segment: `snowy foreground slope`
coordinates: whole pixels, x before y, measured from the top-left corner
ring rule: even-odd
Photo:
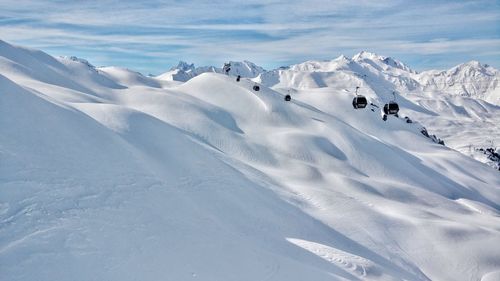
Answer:
[[[146,77],[132,71],[115,67],[97,68],[75,58],[54,58],[42,52],[10,45],[0,40],[0,280],[497,280],[500,276],[500,174],[486,165],[447,147],[434,143],[420,133],[421,125],[393,117],[384,122],[377,111],[351,109],[352,94],[333,87],[292,89],[292,102],[283,101],[284,88],[272,89],[262,85],[259,93],[251,90],[255,82],[215,73],[203,73],[183,83]],[[429,108],[401,96],[402,114],[429,114]],[[389,98],[386,93],[372,89],[364,94],[377,103]]]

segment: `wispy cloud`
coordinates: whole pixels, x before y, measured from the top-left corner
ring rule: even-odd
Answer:
[[[282,0],[214,1],[87,1],[83,3],[66,1],[31,0],[0,1],[0,38],[9,41],[41,49],[55,55],[75,55],[84,57],[97,65],[120,65],[144,72],[160,73],[180,59],[192,61],[198,64],[220,64],[226,60],[248,59],[269,68],[310,59],[330,59],[342,54],[351,55],[365,49],[396,57],[419,69],[431,67],[445,68],[470,59],[479,59],[496,67],[500,66],[498,51],[500,47],[500,4],[496,1],[413,1],[393,0],[371,1]]]

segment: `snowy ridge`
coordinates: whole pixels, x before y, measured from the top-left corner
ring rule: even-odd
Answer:
[[[390,68],[396,68],[404,71],[409,73],[416,74],[417,72],[413,70],[409,67],[400,61],[394,59],[390,57],[381,56],[370,52],[363,51],[353,56],[352,60],[359,62],[364,62],[369,64],[374,62],[381,66],[386,70]]]
[[[475,61],[462,64],[445,71],[431,70],[418,73],[402,62],[392,58],[365,51],[363,51],[350,58],[343,55],[330,61],[311,61],[267,71],[251,62],[246,61],[240,62],[231,62],[232,68],[229,74],[234,76],[239,75],[243,77],[254,78],[268,87],[305,89],[327,87],[335,87],[340,80],[356,80],[357,86],[367,83],[376,90],[380,91],[384,90],[388,92],[395,90],[405,93],[416,92],[438,92],[453,96],[470,97],[483,100],[496,105],[500,105],[500,72],[492,67]],[[158,76],[160,80],[177,81],[184,82],[196,76],[206,72],[214,72],[221,73],[223,69],[215,67],[198,67],[181,61],[177,66],[173,67],[170,71]]]
[[[173,67],[168,71],[155,77],[159,80],[168,81],[174,81],[185,82],[192,78],[204,73],[208,72],[212,72],[221,73],[222,69],[211,66],[203,67],[195,67],[194,64],[189,64],[185,62],[180,61],[176,67]]]
[[[483,66],[478,62],[471,62],[460,65],[446,71],[431,70],[418,73],[403,63],[394,59],[367,52],[362,52],[355,55],[352,59],[341,56],[331,61],[311,61],[291,66],[285,69],[277,69],[261,74],[260,81],[270,87],[285,88],[291,87],[300,89],[326,87],[335,87],[338,81],[332,76],[348,76],[361,78],[364,82],[382,84],[383,88],[397,90],[403,93],[407,93],[415,91],[432,92],[440,92],[450,95],[457,95],[482,99],[494,104],[500,105],[500,72],[490,66]],[[308,80],[313,82],[303,82]],[[359,80],[358,84],[363,83]]]
[[[451,95],[455,95],[478,98],[489,102],[493,104],[500,105],[500,72],[491,66],[483,65],[476,60],[456,66],[446,71],[432,71],[422,72],[417,78],[422,85],[424,90],[441,91]]]
[[[235,76],[239,75],[242,77],[250,78],[254,78],[265,71],[263,68],[251,62],[245,60],[245,61],[242,62],[230,61],[231,69],[229,72],[230,75],[234,75]]]
[[[95,69],[95,66],[90,63],[86,60],[81,58],[79,58],[75,56],[62,56],[61,59],[65,60],[69,60],[74,62],[81,63],[91,68]]]
[[[219,73],[223,73],[222,68],[219,68],[212,66],[195,67],[194,64],[189,64],[185,62],[180,61],[176,67],[172,67],[169,71],[156,77],[160,80],[185,82],[192,78],[197,76],[203,73],[212,72]],[[240,62],[230,61],[231,66],[230,70],[228,74],[231,75],[236,76],[240,75],[242,77],[253,78],[266,71],[263,68],[258,66],[251,62],[247,61]]]
[[[196,69],[193,63],[189,64],[189,63],[183,61],[179,61],[178,65],[176,66],[171,68],[170,71],[176,70],[185,71],[183,72],[194,71]]]
[[[353,84],[363,83],[363,92],[372,102],[381,103],[389,97],[374,80],[377,76],[367,72],[367,77],[350,73],[360,65],[344,58],[326,64],[349,67],[349,71],[319,78],[334,83],[326,87],[296,88],[271,88],[261,84],[260,92],[252,90],[254,79],[244,78],[238,83],[233,76],[207,71],[182,83],[143,76],[137,72],[115,67],[98,68],[91,72],[82,62],[56,60],[47,55],[3,42],[0,49],[0,273],[7,280],[156,280],[164,278],[175,280],[354,280],[491,280],[498,276],[499,263],[495,246],[500,243],[500,177],[497,171],[454,150],[433,142],[421,134],[421,123],[406,123],[402,116],[437,117],[425,92],[415,97],[397,96],[401,106],[401,118],[391,117],[384,123],[376,109],[354,110],[351,105]],[[497,106],[466,97],[458,97],[454,104],[475,101],[496,117]],[[284,102],[284,91],[292,93],[292,101]]]

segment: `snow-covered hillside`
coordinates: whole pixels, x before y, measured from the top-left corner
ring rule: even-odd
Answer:
[[[291,78],[289,86],[305,85],[299,78],[314,86],[314,72],[292,76],[293,68],[276,71],[279,89],[260,84],[260,91],[252,91],[253,80],[209,72],[194,76],[185,82],[143,76],[136,72],[116,67],[96,68],[81,60],[52,57],[42,52],[0,42],[0,280],[395,280],[494,280],[500,277],[499,245],[500,241],[500,174],[486,165],[445,146],[437,144],[421,134],[421,123],[406,123],[404,115],[436,116],[423,93],[413,100],[410,95],[400,96],[401,118],[391,116],[384,123],[377,109],[354,110],[351,105],[353,85],[361,84],[363,92],[372,102],[379,104],[390,98],[391,94],[382,91],[390,82],[373,83],[378,74],[398,79],[390,73],[369,72],[381,66],[369,64],[361,75],[352,71],[362,66],[353,59],[341,58],[324,64],[332,69],[343,68],[345,72],[321,72],[316,78],[329,87],[287,87],[283,77]],[[389,71],[410,71],[391,58],[386,66]],[[493,112],[498,109],[493,105],[477,102]],[[284,93],[290,91],[291,102],[284,101]],[[306,68],[323,67],[312,62]]]
[[[360,92],[368,96],[372,102],[382,105],[393,99],[391,93],[396,91],[400,102],[405,104],[405,113],[423,124],[430,130],[438,133],[450,147],[491,165],[496,169],[500,168],[499,163],[489,161],[479,149],[496,148],[500,141],[500,72],[492,67],[474,61],[463,64],[446,71],[426,71],[418,73],[403,63],[392,58],[366,52],[362,52],[351,58],[341,56],[331,61],[311,61],[262,73],[256,80],[283,93],[288,92],[290,88],[302,93],[312,92],[320,88],[333,94],[348,90],[352,92],[356,86],[361,87]],[[330,109],[331,104],[323,99],[315,100],[315,94],[306,99],[319,108]]]

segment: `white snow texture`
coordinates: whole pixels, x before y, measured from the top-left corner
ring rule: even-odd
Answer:
[[[499,139],[499,71],[472,61],[447,71],[416,72],[397,60],[364,52],[351,59],[343,56],[329,62],[312,61],[268,72],[250,62],[232,63],[233,72],[226,76],[216,67],[197,68],[185,63],[156,78],[118,67],[97,68],[79,58],[55,58],[42,52],[0,41],[0,280],[86,280],[432,280],[498,280],[500,273],[500,172],[452,148],[464,150],[468,143]],[[399,114],[382,121],[379,108],[353,109],[351,103],[356,85],[372,104],[380,106],[392,99],[394,90],[401,109]],[[423,124],[449,146],[439,145],[420,133]],[[291,93],[292,101],[284,101],[285,93]],[[406,123],[405,115],[418,122]],[[257,82],[261,91],[251,90]],[[244,77],[238,83],[235,75]]]

